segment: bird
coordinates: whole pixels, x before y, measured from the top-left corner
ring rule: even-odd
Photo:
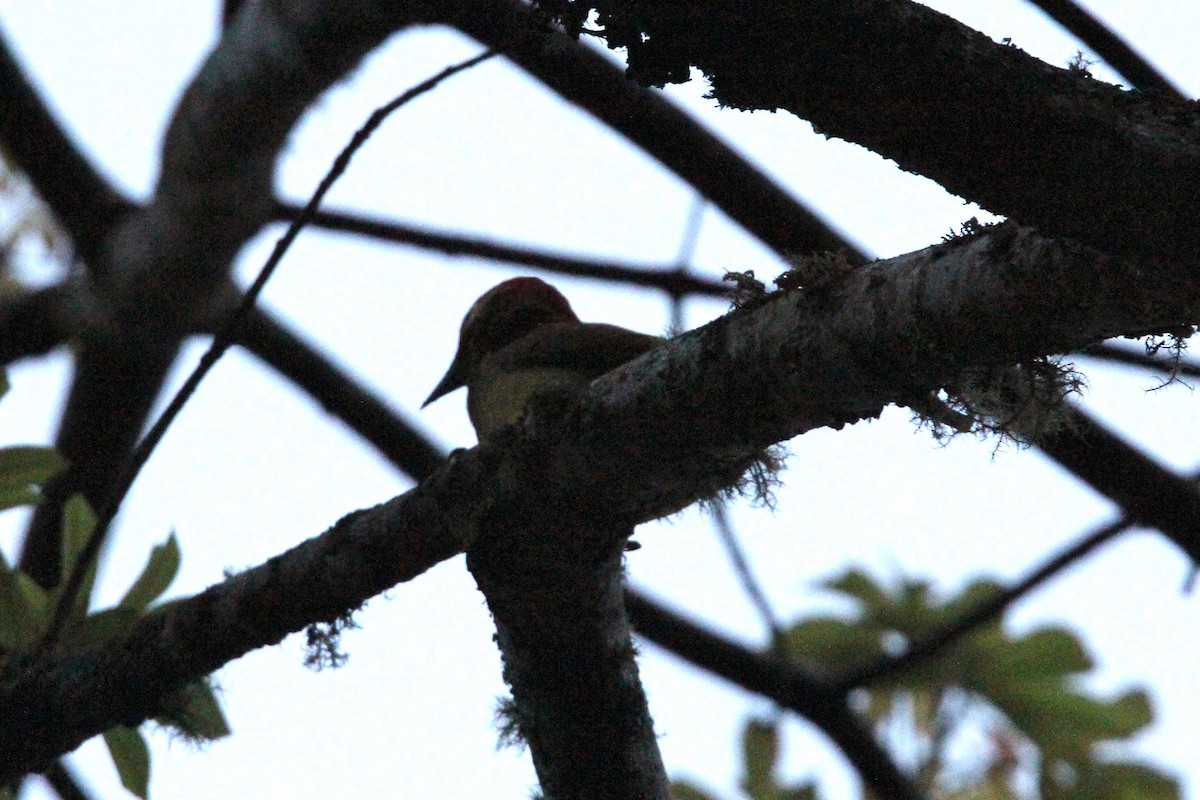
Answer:
[[[461,325],[457,351],[447,372],[423,404],[422,408],[460,387],[466,387],[468,415],[481,442],[494,438],[498,432],[519,421],[532,397],[546,391],[583,388],[598,377],[664,343],[663,338],[608,324],[581,322],[564,295],[548,283],[533,277],[518,277],[504,281],[486,292],[472,305]]]

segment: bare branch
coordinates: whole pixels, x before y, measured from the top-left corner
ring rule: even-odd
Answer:
[[[965,364],[1007,363],[1041,353],[1047,342],[1067,350],[1127,329],[1146,330],[1148,307],[1183,314],[1200,291],[1179,292],[1157,281],[1127,286],[1127,265],[1010,227],[864,267],[819,290],[781,293],[683,336],[594,382],[580,397],[539,397],[522,422],[496,443],[461,454],[416,489],[378,508],[350,515],[327,534],[141,623],[131,638],[83,659],[26,672],[0,704],[0,730],[12,737],[0,747],[0,783],[119,721],[127,724],[152,714],[164,693],[256,647],[268,645],[312,622],[334,618],[400,580],[406,580],[462,549],[493,506],[536,491],[551,505],[633,522],[658,517],[733,481],[762,447],[821,425],[835,425],[878,412],[884,404],[950,381]],[[39,720],[39,732],[27,730],[30,720]]]
[[[89,290],[79,281],[70,280],[58,285],[17,295],[9,295],[0,299],[0,364],[8,364],[23,358],[44,354],[82,333],[86,329],[98,324],[98,303]]]
[[[1123,440],[1079,407],[1071,405],[1063,429],[1049,433],[1038,442],[1038,447],[1079,478],[1118,504],[1132,520],[1159,529],[1196,562],[1200,562],[1200,493],[1193,482],[1177,475],[1160,465],[1137,448]]]
[[[276,370],[367,441],[404,473],[417,480],[423,479],[444,463],[444,455],[441,449],[422,434],[397,411],[355,380],[267,311],[256,308],[250,311],[237,340],[238,344]]]
[[[1009,45],[1000,44],[948,17],[910,0],[857,0],[835,4],[801,0],[759,6],[709,2],[637,5],[638,31],[620,30],[622,44],[629,44],[630,74],[652,82],[675,80],[692,64],[710,78],[714,99],[731,108],[786,110],[812,122],[821,132],[863,145],[904,168],[931,178],[949,191],[1050,235],[1072,237],[1111,254],[1194,263],[1197,250],[1196,218],[1200,217],[1200,139],[1196,132],[1196,107],[1162,94],[1138,95],[1089,78],[1080,71],[1052,67]],[[696,18],[719,19],[721,24],[696,25]]]
[[[329,230],[351,232],[378,239],[435,250],[449,255],[480,258],[519,264],[543,270],[550,273],[593,278],[606,281],[662,290],[674,296],[693,294],[705,296],[725,297],[729,294],[727,285],[682,273],[676,264],[628,264],[555,254],[528,247],[503,244],[462,234],[439,233],[425,228],[370,218],[342,211],[319,211],[313,217],[311,226]],[[300,207],[280,201],[276,210],[277,219],[291,221],[300,213]]]
[[[312,623],[333,620],[399,582],[407,581],[461,551],[488,503],[499,454],[495,449],[478,448],[460,457],[412,491],[374,508],[349,514],[324,533],[255,568],[239,574],[187,600],[173,602],[139,622],[127,638],[63,661],[33,664],[7,681],[0,702],[0,786],[116,724],[132,724],[154,716],[169,693],[254,649],[273,644]]]
[[[530,8],[519,0],[474,0],[466,2],[437,1],[429,11],[431,21],[452,25],[480,42],[497,49],[558,94],[604,122],[689,183],[736,222],[782,256],[845,249],[862,261],[867,255],[835,229],[661,94],[635,85],[604,56],[562,34],[542,32]]]
[[[1168,79],[1110,28],[1073,0],[1028,0],[1078,38],[1088,47],[1099,55],[1112,69],[1120,74],[1135,88],[1141,91],[1156,91],[1171,94],[1180,99],[1185,99],[1183,93]]]
[[[21,566],[45,587],[57,583],[60,504],[78,491],[97,509],[109,500],[115,479],[137,439],[183,336],[204,318],[238,251],[271,217],[274,206],[273,179],[277,155],[294,123],[313,100],[408,19],[399,12],[357,8],[353,11],[316,0],[294,3],[249,2],[242,8],[183,95],[166,134],[158,183],[152,202],[130,214],[96,247],[104,262],[92,264],[102,283],[106,326],[89,330],[82,338],[77,367],[55,446],[72,466],[47,487],[47,500],[35,512],[21,555]]]
[[[88,265],[100,265],[103,242],[120,219],[132,209],[132,205],[102,176],[68,136],[27,79],[4,39],[0,35],[0,97],[4,98],[5,108],[0,117],[0,145],[30,179],[42,199],[49,205],[58,221],[72,238],[76,252]]]
[[[671,612],[637,592],[628,591],[626,604],[637,633],[692,663],[740,686],[769,698],[809,720],[830,737],[856,769],[875,797],[916,800],[922,796],[912,782],[901,773],[888,754],[874,739],[869,731],[848,708],[846,695],[792,663],[775,656],[751,651]]]
[[[1134,523],[1126,516],[1082,537],[1074,544],[1049,560],[1017,583],[968,611],[947,627],[910,644],[899,656],[883,656],[877,661],[861,666],[836,682],[846,692],[857,687],[868,686],[890,676],[905,672],[944,653],[964,637],[985,624],[997,621],[1010,606],[1034,590],[1130,528]]]

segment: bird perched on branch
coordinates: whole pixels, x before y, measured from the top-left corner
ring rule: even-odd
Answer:
[[[551,389],[583,388],[593,380],[661,344],[663,339],[612,325],[581,322],[566,299],[558,290],[538,278],[522,277],[503,282],[482,295],[469,310],[461,325],[458,349],[449,369],[422,407],[460,387],[466,386],[468,413],[481,442],[520,419],[531,397]]]
[[[562,501],[545,482],[534,478],[483,515],[466,549],[466,563],[492,611],[504,665],[503,675],[513,692],[506,723],[528,744],[545,797],[668,798],[668,783],[636,664],[624,602],[623,555],[634,525],[625,515]],[[662,343],[660,338],[609,325],[581,322],[563,295],[539,279],[524,277],[500,283],[477,300],[462,322],[458,349],[449,370],[424,404],[466,385],[468,412],[481,442],[521,419],[530,398],[543,392],[584,387],[594,379]]]

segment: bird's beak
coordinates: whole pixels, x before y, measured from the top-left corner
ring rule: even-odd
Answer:
[[[455,357],[447,372],[421,407],[423,408],[441,397],[466,384],[466,360],[459,351]]]

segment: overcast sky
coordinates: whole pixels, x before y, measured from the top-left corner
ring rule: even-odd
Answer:
[[[316,674],[303,668],[299,637],[232,663],[216,675],[235,735],[200,751],[155,731],[152,797],[186,800],[262,792],[291,797],[524,798],[535,782],[527,754],[497,749],[492,710],[503,690],[488,614],[459,558],[370,602],[343,643],[351,659],[343,669]],[[831,606],[812,584],[854,563],[880,576],[927,576],[947,592],[982,574],[1014,579],[1113,511],[1037,453],[970,439],[942,447],[911,424],[906,411],[890,409],[881,420],[795,439],[775,512],[738,506],[733,519],[773,603],[786,619]],[[373,138],[329,197],[329,206],[573,252],[654,262],[675,258],[693,197],[688,188],[634,148],[499,60],[491,60],[402,110]],[[171,593],[186,596],[317,534],[345,513],[392,497],[410,484],[336,422],[251,359],[233,352],[210,376],[140,478],[127,504],[99,589],[101,605],[119,599],[154,544],[177,532],[185,563]],[[265,303],[448,448],[474,444],[461,393],[416,411],[452,358],[460,317],[479,294],[514,272],[511,268],[310,231],[302,235],[266,292]],[[176,98],[215,40],[216,4],[11,0],[0,7],[0,26],[68,128],[108,176],[135,197],[147,197],[153,187],[159,140]],[[1102,667],[1091,685],[1105,694],[1145,682],[1154,692],[1160,719],[1140,748],[1185,776],[1188,797],[1198,797],[1195,721],[1200,715],[1193,665],[1200,662],[1195,598],[1182,595],[1185,561],[1156,535],[1131,535],[1018,607],[1010,620],[1017,631],[1052,622],[1079,626]],[[878,256],[926,247],[981,210],[855,145],[824,139],[791,115],[717,110],[698,79],[667,92]],[[397,36],[308,113],[287,148],[279,179],[282,195],[305,200],[341,146],[375,107],[480,46],[448,31],[420,30]],[[669,771],[735,797],[740,724],[768,705],[683,665],[646,644],[641,665]],[[709,522],[693,511],[639,530],[642,548],[628,558],[633,583],[748,643],[762,644],[765,632],[739,589]],[[1192,468],[1200,453],[1195,398],[1184,386],[1152,392],[1154,377],[1085,363],[1087,405],[1175,468]],[[1087,2],[1191,94],[1200,93],[1200,10],[1192,2]],[[69,370],[62,354],[12,368],[13,390],[0,406],[0,442],[48,442]],[[929,4],[1055,65],[1065,65],[1079,45],[1020,2],[963,0]],[[659,333],[670,321],[665,297],[555,278],[583,318]],[[770,277],[783,269],[772,255],[713,210],[705,213],[693,264],[704,275],[749,269]],[[855,783],[840,758],[803,723],[790,723],[785,758],[789,775],[819,775],[832,799],[850,797]],[[101,797],[122,796],[104,749],[93,740],[72,757]],[[279,231],[272,228],[247,247],[238,264],[244,277],[260,266]],[[685,309],[689,329],[725,311],[724,303],[697,300]],[[0,548],[15,552],[16,516],[0,519]]]

